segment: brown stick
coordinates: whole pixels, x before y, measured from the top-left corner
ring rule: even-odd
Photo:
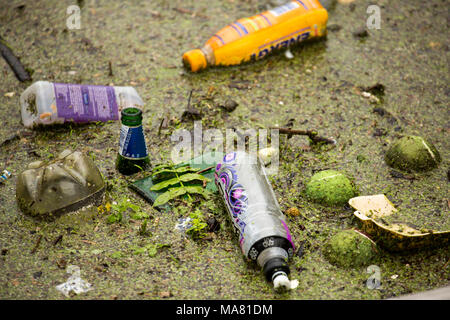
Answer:
[[[18,80],[22,82],[31,80],[31,76],[25,68],[20,61],[14,54],[7,44],[5,40],[0,36],[0,53],[11,68],[16,76]]]
[[[297,130],[288,128],[270,127],[270,129],[276,129],[280,131],[278,132],[282,134],[295,135],[305,135],[309,137],[314,144],[317,143],[334,144],[332,145],[336,144],[336,140],[329,138],[318,136],[318,132],[313,130]]]
[[[212,169],[213,168],[215,167],[213,166],[208,167],[206,168],[196,172],[198,174],[206,172]]]
[[[175,7],[177,8],[173,8],[173,10],[178,12],[181,13],[185,14],[189,14],[193,16],[197,16],[205,19],[209,19],[209,17],[205,15],[200,13],[194,12],[188,9],[181,8]]]
[[[41,236],[40,234],[36,242],[36,243],[31,252],[31,254],[34,254],[38,248],[40,244],[42,238],[42,234]]]

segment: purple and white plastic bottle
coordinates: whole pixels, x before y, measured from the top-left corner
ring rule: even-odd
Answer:
[[[275,289],[285,288],[290,289],[291,283],[288,278],[290,271],[287,263],[294,253],[294,244],[284,216],[280,208],[273,190],[268,180],[259,158],[242,151],[229,153],[223,157],[223,161],[217,164],[215,174],[215,181],[236,230],[239,235],[239,244],[244,255],[258,264],[262,268],[267,281],[273,281]]]
[[[79,122],[77,123],[116,120],[120,120],[120,111],[127,107],[136,107],[142,109],[143,105],[143,101],[134,88],[130,87],[106,86],[73,84],[53,83],[46,81],[37,81],[25,90],[20,97],[22,121],[25,127],[33,127],[39,125],[61,124],[67,122]]]

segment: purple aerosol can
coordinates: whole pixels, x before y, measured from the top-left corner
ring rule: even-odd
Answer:
[[[291,288],[291,282],[288,278],[290,271],[287,262],[294,254],[294,244],[283,214],[280,208],[273,190],[268,180],[263,167],[258,157],[242,151],[227,153],[221,162],[217,164],[215,174],[215,181],[239,237],[239,244],[244,255],[258,264],[262,269],[267,280],[273,282],[275,289]]]

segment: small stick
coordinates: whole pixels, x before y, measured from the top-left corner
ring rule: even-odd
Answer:
[[[191,99],[193,91],[193,89],[191,89],[189,95],[188,99],[187,106],[186,110],[190,110]]]
[[[326,144],[336,144],[336,140],[335,140],[331,138],[327,138],[319,136],[317,131],[309,130],[297,130],[288,128],[270,127],[270,129],[276,129],[280,131],[278,132],[282,134],[295,135],[305,135],[309,137],[312,141],[314,143],[318,143],[322,142]]]
[[[209,17],[205,15],[200,13],[194,12],[188,9],[181,8],[175,7],[177,8],[173,8],[173,10],[178,12],[181,13],[185,14],[189,14],[193,16],[197,16],[205,19],[209,19]]]
[[[450,261],[450,260],[449,258],[442,268],[443,269],[445,269],[449,263]]]
[[[34,254],[38,248],[40,244],[42,238],[42,234],[41,236],[40,234],[36,242],[36,243],[31,252],[31,254]]]
[[[56,246],[60,241],[61,243],[61,241],[63,237],[62,233],[61,235],[58,236],[53,242],[53,246]]]
[[[18,80],[22,82],[31,80],[31,77],[24,67],[20,61],[14,54],[7,44],[5,40],[0,36],[0,51],[2,55],[5,60],[9,65],[13,71],[16,76]]]
[[[158,131],[157,135],[160,136],[161,130],[165,119],[164,116],[161,120],[158,130]]]
[[[108,69],[109,71],[108,76],[112,77],[113,75],[112,63],[110,60],[108,63]]]
[[[213,168],[215,167],[213,166],[211,166],[209,167],[196,172],[198,174],[206,172],[212,169]]]

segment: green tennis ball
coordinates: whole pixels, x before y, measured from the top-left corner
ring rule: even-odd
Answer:
[[[441,160],[440,155],[434,145],[418,136],[405,136],[400,139],[391,145],[385,156],[385,160],[388,165],[394,168],[406,171],[427,171],[437,167]]]
[[[348,202],[348,200],[358,194],[356,187],[350,179],[341,172],[334,170],[327,170],[316,173],[306,185],[306,194],[309,199],[316,202],[331,206],[336,205],[342,205]]]
[[[323,250],[324,256],[330,263],[343,268],[349,268],[360,267],[369,264],[372,259],[377,255],[377,251],[376,244],[366,236],[355,230],[343,230],[331,237],[326,243]]]

